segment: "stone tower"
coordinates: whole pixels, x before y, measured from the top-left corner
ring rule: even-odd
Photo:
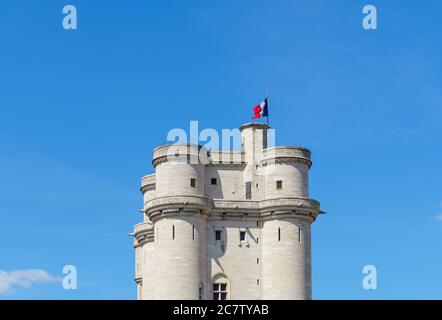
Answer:
[[[198,145],[163,145],[154,149],[152,163],[155,173],[142,177],[141,188],[144,199],[144,221],[134,227],[134,242],[136,261],[136,280],[139,299],[311,299],[311,225],[320,212],[319,203],[308,196],[308,172],[312,164],[310,151],[304,148],[289,146],[267,147],[267,125],[259,123],[249,123],[240,127],[242,142],[241,151],[210,151]]]

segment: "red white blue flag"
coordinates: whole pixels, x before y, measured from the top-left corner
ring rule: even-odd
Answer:
[[[262,102],[254,107],[253,106],[253,111],[254,115],[251,119],[255,119],[263,117],[268,117],[268,98],[265,98]]]

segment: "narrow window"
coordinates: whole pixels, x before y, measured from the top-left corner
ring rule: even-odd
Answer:
[[[279,226],[278,229],[278,241],[281,241],[281,230]]]
[[[192,178],[191,177],[190,182],[191,187],[194,187],[195,189],[196,185],[196,179],[194,178]]]
[[[260,261],[258,257],[257,259],[257,264],[259,264],[259,260]]]
[[[257,285],[259,285],[260,281],[261,280],[257,279]]]
[[[172,238],[174,241],[175,237],[175,227],[173,224],[172,229]]]
[[[256,243],[259,243],[259,237],[256,238]]]
[[[221,239],[221,230],[215,230],[215,239],[216,241],[220,241]]]
[[[216,185],[217,183],[217,179],[215,178],[211,178],[211,185]]]
[[[246,199],[251,199],[251,182],[246,182],[245,187],[245,195]]]
[[[266,149],[268,144],[268,140],[267,131],[265,128],[263,131],[263,149]]]
[[[282,180],[277,180],[276,183],[276,188],[278,189],[282,189]]]
[[[217,283],[213,284],[213,300],[227,300],[227,284],[225,283]]]
[[[195,240],[195,226],[192,226],[192,240]]]
[[[256,221],[256,227],[259,227],[259,221]]]
[[[203,300],[203,296],[204,292],[203,290],[203,286],[204,285],[200,284],[199,289],[199,300]]]
[[[298,229],[298,242],[301,242],[301,230],[299,226]]]
[[[246,239],[246,232],[244,231],[240,231],[240,241],[245,241]]]

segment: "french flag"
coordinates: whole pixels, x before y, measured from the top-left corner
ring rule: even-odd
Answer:
[[[251,118],[253,119],[257,119],[263,117],[268,117],[268,97],[266,97],[262,102],[254,107],[253,106],[253,110],[254,116]]]

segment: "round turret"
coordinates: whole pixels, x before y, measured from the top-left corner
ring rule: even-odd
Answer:
[[[205,220],[204,209],[208,208],[205,193],[205,166],[209,161],[208,151],[199,145],[185,145],[175,144],[161,146],[155,149],[152,163],[155,168],[155,175],[146,176],[143,180],[144,187],[148,195],[145,195],[145,206],[146,214],[154,224],[155,249],[151,255],[151,261],[146,261],[144,276],[146,280],[149,274],[155,276],[148,281],[153,284],[150,288],[144,287],[143,297],[159,299],[198,299],[200,284],[205,274],[201,271],[201,267],[205,262],[203,256],[205,245]],[[154,191],[151,198],[147,186],[152,184],[154,180]]]
[[[310,159],[311,154],[309,150],[301,147],[290,147],[286,146],[282,147],[274,147],[263,150],[263,157],[260,162],[265,168],[265,199],[284,198],[294,197],[303,198],[308,198],[308,171],[312,163]]]
[[[141,181],[141,189],[140,189],[143,195],[143,200],[144,200],[143,204],[147,202],[155,197],[156,185],[156,178],[155,174],[151,174],[144,176]]]
[[[263,267],[262,271],[263,283],[263,294],[262,298],[271,300],[275,299],[294,300],[298,300],[311,299],[311,278],[310,223],[302,219],[291,217],[288,217],[275,220],[269,220],[264,222],[262,231],[263,245],[262,249]]]
[[[164,145],[155,149],[152,163],[156,170],[156,184],[155,197],[170,196],[204,196],[205,184],[205,173],[204,164],[208,162],[208,154],[207,150],[197,145]]]

